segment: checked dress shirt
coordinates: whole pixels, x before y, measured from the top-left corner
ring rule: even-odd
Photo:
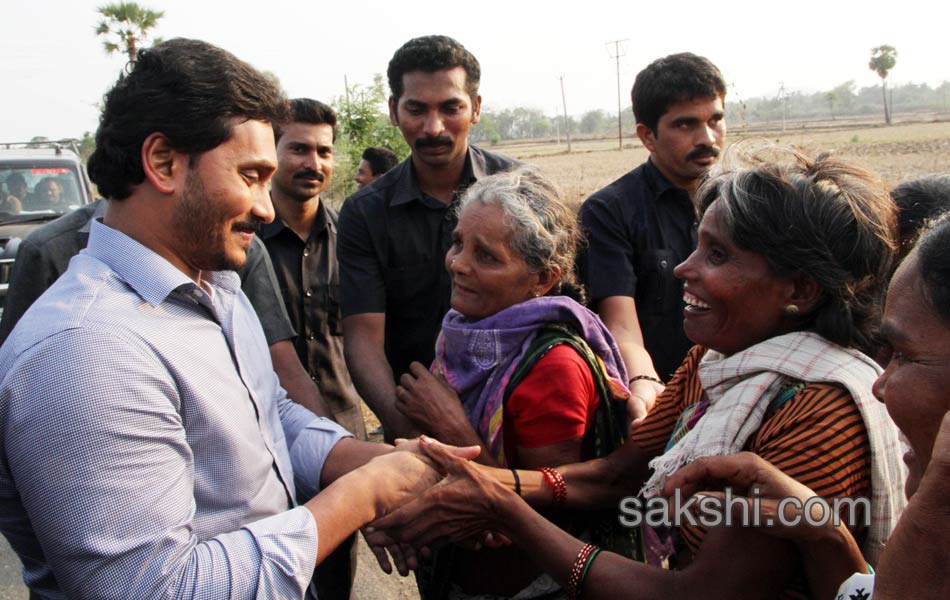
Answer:
[[[295,502],[316,495],[324,459],[346,431],[288,400],[274,373],[262,330],[234,272],[205,273],[201,287],[155,253],[120,232],[95,221],[87,248],[71,261],[68,271],[29,309],[0,350],[0,528],[24,563],[24,581],[40,598],[303,598],[313,573],[318,537],[313,517]]]

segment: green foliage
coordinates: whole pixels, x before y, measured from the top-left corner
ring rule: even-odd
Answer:
[[[833,94],[834,117],[873,115],[881,110],[883,86],[879,84],[858,89],[854,81],[847,81],[829,90],[808,94],[794,93],[788,94],[788,119],[824,119],[829,117],[829,94]],[[888,101],[893,95],[893,110],[904,112],[918,112],[947,111],[950,107],[950,82],[944,82],[935,88],[927,84],[909,83],[896,86],[888,86]],[[726,118],[731,130],[740,127],[743,123],[756,122],[775,122],[781,120],[782,110],[781,102],[774,97],[756,97],[745,100],[746,111],[741,111],[738,102],[726,100]],[[630,131],[625,118],[624,131]]]
[[[604,110],[599,109],[588,111],[582,115],[579,125],[579,132],[585,134],[600,134],[616,127],[616,120],[615,116],[608,115]]]
[[[897,51],[893,46],[887,45],[883,45],[871,49],[871,57],[869,63],[869,68],[877,73],[882,80],[886,78],[889,72],[896,65]]]
[[[561,135],[565,135],[563,117],[548,117],[540,110],[532,108],[520,107],[495,111],[483,107],[481,114],[480,122],[471,129],[470,138],[475,143],[484,142],[497,143],[502,140],[531,139],[554,136],[559,127]],[[574,132],[576,125],[571,118],[569,124]]]
[[[334,98],[332,104],[337,113],[339,132],[334,148],[336,159],[336,170],[327,193],[331,203],[339,205],[349,195],[357,190],[357,185],[353,179],[365,148],[372,146],[382,146],[390,149],[402,160],[410,155],[410,150],[398,128],[391,125],[388,115],[387,95],[381,74],[376,74],[372,84],[368,86],[356,84],[347,87],[345,96]]]
[[[164,11],[156,11],[141,6],[134,2],[119,2],[98,7],[97,12],[103,17],[95,28],[96,34],[105,38],[102,43],[107,54],[117,53],[121,52],[126,54],[130,62],[135,62],[139,50],[148,40],[150,32],[164,15]]]

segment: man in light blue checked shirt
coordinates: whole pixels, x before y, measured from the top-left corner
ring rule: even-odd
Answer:
[[[345,430],[289,401],[275,376],[262,330],[235,274],[258,227],[274,218],[267,182],[277,167],[272,126],[285,117],[285,97],[268,78],[223,50],[202,42],[176,38],[141,53],[133,68],[107,95],[88,172],[110,204],[103,220],[92,225],[87,249],[74,258],[65,274],[28,310],[0,350],[0,528],[24,563],[24,578],[33,598],[304,598],[315,567],[345,536],[436,482],[440,475],[416,454],[353,440]]]

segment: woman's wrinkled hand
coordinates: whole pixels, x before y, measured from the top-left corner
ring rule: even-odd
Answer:
[[[514,494],[490,475],[490,470],[458,456],[452,452],[452,448],[428,439],[419,445],[423,452],[446,477],[402,507],[370,524],[372,531],[382,531],[393,541],[412,544],[417,549],[443,543],[459,543],[470,546],[506,544],[507,540],[502,533],[504,525],[498,517],[498,510],[503,502],[520,501]]]
[[[419,361],[410,364],[410,372],[402,375],[396,389],[395,407],[419,429],[433,436],[445,438],[451,436],[451,428],[467,425],[468,421],[457,394],[443,379],[432,374]]]
[[[444,445],[423,436],[412,440],[398,440],[396,449],[392,452],[376,457],[358,471],[364,471],[358,476],[371,478],[375,497],[376,514],[382,516],[415,498],[442,479],[445,473],[440,465],[423,450],[428,444],[438,444],[443,454],[463,463],[475,458],[481,452],[479,447],[459,447]],[[385,532],[366,526],[363,533],[381,568],[387,573],[391,573],[393,563],[401,575],[405,576],[419,564],[415,550],[409,544],[401,543],[393,539]],[[391,565],[388,555],[392,557]]]

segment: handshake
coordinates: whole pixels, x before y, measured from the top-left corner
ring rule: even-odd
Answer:
[[[432,546],[451,542],[475,549],[511,544],[503,534],[498,507],[515,497],[514,492],[489,474],[489,469],[472,461],[481,453],[479,446],[459,447],[446,445],[426,436],[410,440],[397,440],[394,451],[375,458],[345,477],[358,477],[372,488],[375,518],[362,529],[365,539],[385,573],[391,573],[394,565],[397,571],[404,576],[418,567],[419,558],[428,558]]]

